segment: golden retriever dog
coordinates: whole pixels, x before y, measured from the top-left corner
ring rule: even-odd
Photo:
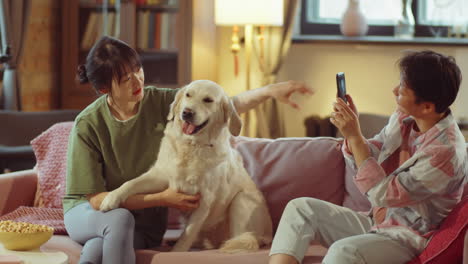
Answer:
[[[100,211],[107,211],[116,208],[130,196],[135,194],[160,192],[169,187],[188,194],[201,194],[200,206],[187,216],[185,229],[172,251],[187,251],[194,245],[206,248],[219,248],[225,252],[251,251],[270,243],[272,239],[272,221],[264,198],[245,169],[240,154],[230,146],[229,137],[240,135],[241,121],[230,99],[218,84],[207,80],[197,80],[179,90],[171,106],[167,124],[156,163],[146,173],[124,184],[107,195],[100,206]]]

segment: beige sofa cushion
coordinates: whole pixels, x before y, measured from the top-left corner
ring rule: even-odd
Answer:
[[[196,264],[224,263],[222,264],[237,263],[247,264],[252,263],[268,263],[269,248],[266,248],[256,252],[235,254],[220,253],[214,250],[183,252],[167,252],[170,248],[159,248],[159,250],[136,250],[137,264],[181,264],[185,263]],[[78,262],[82,246],[72,240],[68,236],[58,235],[54,235],[50,240],[41,247],[41,250],[48,251],[61,251],[67,254],[69,258],[69,264],[77,264]],[[327,250],[319,245],[315,244],[310,246],[302,263],[307,264],[313,264],[320,263]]]
[[[196,252],[163,252],[156,254],[150,251],[137,251],[137,263],[166,264],[180,264],[184,263],[197,264],[240,264],[238,263],[247,264],[254,264],[267,263],[269,256],[269,249],[263,249],[256,252],[246,253],[230,254],[220,253],[215,250],[211,250]],[[302,264],[316,264],[320,263],[326,253],[326,249],[324,247],[317,245],[311,245],[308,250]]]

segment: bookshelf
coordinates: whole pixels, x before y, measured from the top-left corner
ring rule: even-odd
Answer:
[[[76,70],[79,64],[84,63],[90,48],[99,37],[105,34],[116,37],[124,41],[137,50],[140,55],[145,73],[145,84],[171,88],[181,87],[191,80],[192,7],[192,0],[67,0],[62,2],[62,59],[60,99],[62,109],[82,109],[96,99],[97,95],[89,84],[81,85],[76,79]]]

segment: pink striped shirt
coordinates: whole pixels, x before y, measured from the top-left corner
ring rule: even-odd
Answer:
[[[399,240],[418,250],[422,250],[433,232],[461,198],[468,165],[465,140],[452,115],[448,115],[425,133],[419,133],[414,130],[415,122],[411,117],[397,110],[391,117],[385,128],[373,138],[367,141],[372,155],[361,164],[354,179],[359,190],[367,196],[373,207],[370,213],[382,212],[384,216],[380,219],[374,216],[375,225],[371,229]],[[343,151],[346,162],[351,164],[356,170],[354,159],[347,148],[347,144],[343,144]]]

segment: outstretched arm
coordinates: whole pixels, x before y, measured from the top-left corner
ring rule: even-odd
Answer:
[[[303,94],[312,94],[315,92],[308,87],[302,82],[292,81],[288,81],[268,85],[252,90],[247,91],[239,94],[233,97],[233,102],[236,109],[239,114],[246,112],[251,109],[255,107],[266,100],[270,98],[274,98],[283,103],[288,104],[295,108],[299,108],[299,106],[290,99],[291,95],[296,92]]]
[[[133,195],[127,198],[119,207],[125,208],[131,210],[135,210],[153,207],[172,207],[178,209],[182,211],[190,211],[198,208],[199,204],[200,195],[198,194],[193,196],[178,192],[175,190],[169,188],[162,192],[147,194],[139,194]],[[109,192],[102,192],[100,193],[92,194],[87,197],[91,205],[95,210],[99,210],[100,206],[102,202]]]

